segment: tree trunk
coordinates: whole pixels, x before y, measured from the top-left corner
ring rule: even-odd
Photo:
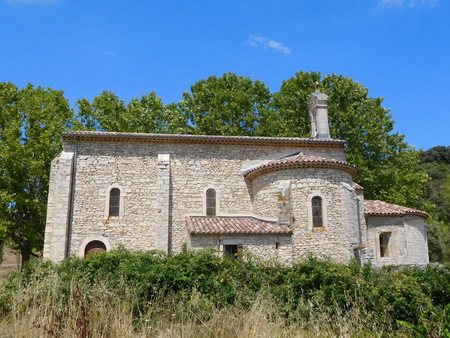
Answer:
[[[28,262],[30,260],[32,253],[32,245],[30,241],[26,240],[23,240],[20,246],[21,254],[21,267],[23,267],[24,263]]]

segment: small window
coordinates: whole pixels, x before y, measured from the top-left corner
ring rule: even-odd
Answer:
[[[85,257],[87,257],[92,254],[100,252],[104,252],[107,251],[106,248],[105,244],[103,242],[96,240],[88,243],[85,248]]]
[[[110,192],[109,211],[109,217],[117,217],[119,216],[120,208],[120,189],[116,188],[112,188]]]
[[[233,258],[237,258],[242,254],[243,248],[243,244],[232,244],[230,245],[224,245],[224,252],[227,257]]]
[[[390,255],[389,245],[390,243],[391,233],[389,232],[385,232],[387,233],[381,233],[379,237],[380,251],[380,256],[383,257],[389,257]]]
[[[236,255],[238,251],[237,245],[225,245],[224,248],[225,255],[229,257],[236,257]]]
[[[206,213],[207,217],[215,217],[216,215],[216,191],[213,189],[208,189],[206,192]]]
[[[311,202],[312,204],[312,211],[313,227],[323,227],[323,223],[322,206],[322,198],[318,196],[314,196],[316,197],[313,197]]]

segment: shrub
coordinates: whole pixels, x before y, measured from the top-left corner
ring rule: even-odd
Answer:
[[[330,319],[330,335],[342,335],[345,327],[333,324],[333,317],[342,317],[347,313],[355,314],[355,325],[370,326],[366,335],[398,331],[411,333],[424,332],[431,336],[448,328],[450,281],[448,267],[430,265],[426,269],[408,268],[399,270],[375,269],[369,265],[359,266],[355,262],[345,265],[311,257],[290,267],[268,262],[258,262],[253,256],[238,260],[219,257],[216,252],[210,250],[186,251],[178,255],[165,255],[158,251],[142,252],[131,252],[122,248],[106,253],[95,254],[85,259],[72,257],[59,264],[33,262],[24,266],[23,272],[10,274],[3,282],[0,291],[0,314],[4,322],[20,317],[16,313],[41,304],[47,304],[49,313],[54,314],[51,320],[53,329],[61,331],[64,324],[63,319],[75,317],[85,322],[86,327],[71,323],[71,328],[80,334],[92,326],[92,318],[108,314],[100,314],[96,304],[102,304],[102,310],[109,311],[115,306],[129,313],[132,322],[136,330],[145,328],[150,314],[161,320],[179,321],[188,320],[193,324],[213,320],[216,313],[228,309],[251,310],[257,302],[269,303],[276,307],[276,312],[269,312],[287,325],[309,330],[318,323],[318,317]],[[98,297],[108,299],[107,304]]]

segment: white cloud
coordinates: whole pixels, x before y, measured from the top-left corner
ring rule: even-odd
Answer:
[[[119,58],[120,56],[120,55],[112,51],[108,51],[104,50],[103,52],[102,50],[103,55],[104,55],[108,57],[115,58]]]
[[[382,7],[407,7],[411,8],[419,6],[430,7],[434,7],[438,2],[438,0],[379,0],[379,6]]]
[[[250,36],[250,39],[247,44],[252,47],[261,47],[264,49],[271,49],[275,51],[278,51],[287,54],[291,54],[291,49],[280,42],[273,40],[271,40],[263,36],[256,34]]]

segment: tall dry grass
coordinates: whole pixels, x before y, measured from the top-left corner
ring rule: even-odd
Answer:
[[[425,270],[409,269],[398,271],[374,271],[370,266],[340,265],[311,258],[292,267],[264,265],[249,261],[224,260],[206,252],[188,253],[177,256],[163,256],[157,253],[132,253],[121,250],[84,259],[72,258],[57,265],[47,262],[26,265],[21,273],[12,273],[0,282],[0,337],[265,337],[327,337],[426,336],[433,337],[450,336],[449,268],[429,267]]]
[[[0,324],[0,337],[174,337],[307,337],[311,336],[328,337],[368,337],[383,335],[386,324],[379,325],[375,318],[360,313],[357,306],[345,312],[338,307],[313,306],[310,302],[303,302],[289,314],[283,313],[274,299],[267,295],[261,294],[249,305],[238,302],[234,305],[218,308],[198,292],[194,292],[186,303],[178,303],[174,297],[166,296],[139,307],[139,302],[131,287],[124,284],[120,287],[112,290],[100,282],[91,287],[81,280],[72,280],[64,283],[58,274],[54,273],[34,279],[25,287],[17,289],[10,300],[9,311],[3,315]],[[6,285],[1,285],[2,291]]]

